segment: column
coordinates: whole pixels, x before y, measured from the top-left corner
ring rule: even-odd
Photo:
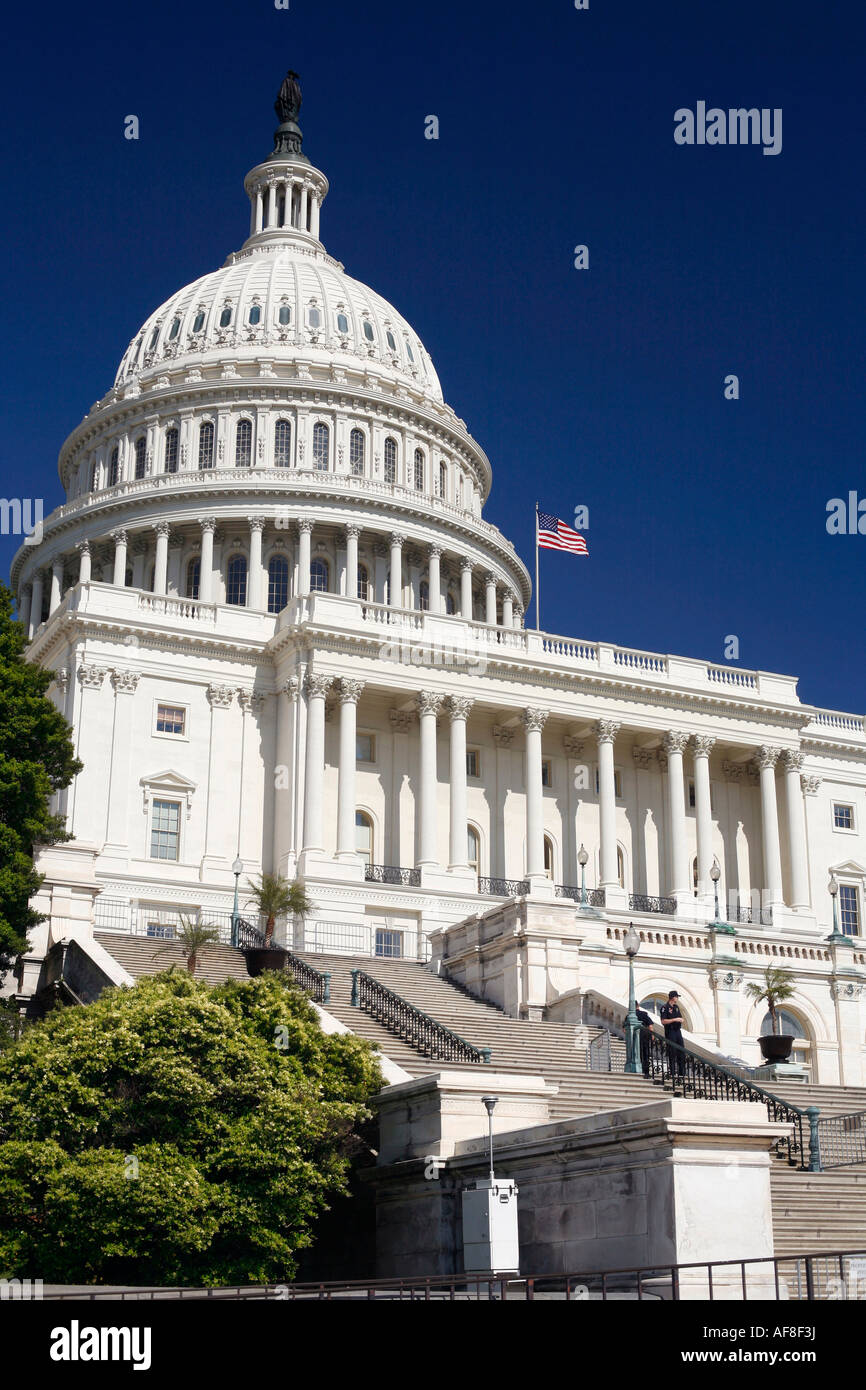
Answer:
[[[530,891],[534,891],[542,880],[546,879],[544,864],[543,800],[542,775],[542,731],[549,712],[536,709],[525,709],[522,715],[525,733],[526,852],[526,876],[530,883]]]
[[[513,605],[513,596],[512,591],[506,588],[503,593],[502,606],[502,626],[506,628],[511,628],[514,626]]]
[[[113,584],[117,587],[125,586],[126,563],[127,553],[127,532],[121,529],[110,533],[115,543],[113,578]]]
[[[32,605],[32,585],[25,585],[22,589],[17,609],[18,620],[21,623],[25,633],[29,632],[31,607]]]
[[[450,733],[450,806],[449,869],[467,869],[467,792],[466,769],[466,724],[473,701],[467,697],[453,696],[449,698],[449,710],[451,718]]]
[[[514,629],[521,630],[523,626],[524,609],[518,602],[514,606]]]
[[[282,183],[284,205],[283,210],[282,227],[291,227],[292,221],[293,185],[291,181],[286,181]]]
[[[215,518],[204,518],[201,523],[202,531],[199,585],[199,597],[200,601],[209,603],[213,601],[213,557],[214,535],[216,524]]]
[[[440,563],[442,552],[442,547],[434,544],[430,546],[428,556],[428,578],[429,600],[429,612],[434,615],[438,615],[442,612],[441,589],[441,576]]]
[[[257,187],[255,197],[254,230],[257,234],[263,230],[263,196],[262,187]]]
[[[759,750],[757,760],[760,772],[761,805],[762,809],[762,840],[764,867],[765,905],[783,904],[781,860],[776,790],[775,768],[780,749],[764,745]]]
[[[709,757],[716,739],[706,736],[696,736],[693,743],[694,751],[698,886],[699,894],[713,894],[713,889],[710,874],[714,858],[712,846],[713,830],[709,767]]]
[[[30,616],[28,634],[31,638],[42,622],[43,570],[36,570],[33,577]]]
[[[390,537],[390,569],[389,592],[389,603],[391,608],[402,608],[403,602],[402,549],[405,537],[398,533],[392,533]]]
[[[341,678],[339,691],[340,709],[337,826],[337,858],[353,860],[357,859],[355,843],[356,788],[356,747],[357,705],[365,683],[356,679]]]
[[[311,535],[313,527],[312,520],[304,519],[298,522],[299,539],[298,562],[298,595],[309,595],[311,578],[310,572],[311,562]]]
[[[313,196],[312,206],[311,229],[311,234],[318,239],[320,227],[320,206],[318,197]]]
[[[155,595],[165,595],[167,586],[168,549],[170,531],[170,524],[165,522],[159,522],[153,528],[156,533],[156,546],[153,591]]]
[[[488,573],[485,577],[485,620],[488,625],[495,626],[497,622],[497,588],[495,575]]]
[[[472,595],[472,563],[470,559],[464,556],[461,560],[461,617],[471,621],[473,616]]]
[[[798,750],[787,749],[784,755],[788,846],[791,869],[791,907],[797,910],[809,910],[810,904],[804,798],[801,777],[805,756]]]
[[[114,669],[110,676],[115,695],[110,767],[108,778],[106,816],[106,842],[103,852],[116,860],[127,862],[130,850],[129,842],[128,813],[131,796],[130,768],[134,703],[133,699],[140,677],[136,671]]]
[[[86,540],[79,543],[76,547],[79,557],[79,576],[78,580],[79,584],[90,583],[91,575],[92,554],[90,542]]]
[[[250,517],[250,548],[249,571],[247,590],[247,606],[252,609],[260,610],[265,607],[263,600],[264,577],[262,570],[262,540],[265,517]]]
[[[311,851],[323,853],[322,800],[325,766],[325,696],[334,679],[329,676],[308,674],[306,678],[307,710],[307,730],[305,772],[304,839],[303,849],[305,854]]]
[[[277,191],[276,182],[271,182],[268,187],[268,203],[267,226],[273,228],[276,222]]]
[[[419,818],[420,826],[418,860],[418,865],[438,865],[437,802],[437,716],[444,697],[430,692],[420,692],[417,697],[420,732],[420,773]]]
[[[615,773],[614,762],[614,743],[621,725],[615,721],[604,720],[598,722],[596,729],[598,744],[599,784],[600,877],[600,886],[606,889],[620,887],[617,867]]]
[[[52,562],[51,573],[49,607],[49,616],[55,611],[60,604],[61,600],[63,573],[64,566],[62,557],[55,557]]]
[[[688,864],[683,767],[683,752],[688,740],[688,734],[672,731],[665,735],[663,746],[668,759],[668,834],[671,877],[669,895],[687,894],[691,897],[692,892]]]
[[[345,527],[346,541],[346,596],[351,599],[358,599],[358,546],[360,531],[359,525],[349,524]]]
[[[300,229],[306,232],[307,226],[308,187],[305,183],[301,188],[300,205]]]

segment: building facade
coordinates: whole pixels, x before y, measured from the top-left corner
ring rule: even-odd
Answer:
[[[302,930],[306,946],[424,956],[429,933],[521,898],[545,905],[567,933],[584,885],[596,913],[580,917],[586,985],[620,1001],[627,986],[621,929],[633,919],[645,943],[637,967],[639,993],[650,1000],[677,986],[692,1033],[732,1055],[754,1058],[764,1013],[747,1002],[742,986],[772,962],[794,971],[798,991],[786,1010],[814,1079],[861,1081],[864,1051],[866,835],[866,729],[863,718],[802,704],[795,678],[527,630],[530,577],[510,541],[482,517],[493,476],[486,454],[445,400],[433,365],[413,327],[381,296],[348,276],[320,241],[320,212],[329,184],[303,153],[296,106],[283,102],[273,153],[246,175],[250,236],[224,265],[176,293],[149,317],[124,354],[114,384],[62,446],[58,469],[66,500],[46,518],[41,542],[18,551],[11,573],[33,658],[56,672],[52,695],[69,720],[84,769],[59,800],[74,840],[43,853],[40,904],[51,920],[34,938],[34,955],[62,933],[110,929],[165,934],[181,912],[212,919],[231,913],[234,888],[264,871],[302,877],[315,908]]]

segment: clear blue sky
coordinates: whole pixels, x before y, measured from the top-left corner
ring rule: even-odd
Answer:
[[[864,461],[864,15],[863,4],[596,0],[582,13],[568,0],[531,3],[292,0],[287,12],[264,0],[95,3],[23,7],[8,19],[2,66],[4,217],[3,299],[4,495],[44,495],[47,511],[61,500],[55,461],[64,437],[111,384],[120,355],[145,316],[176,288],[219,265],[249,229],[243,174],[271,150],[274,95],[287,66],[302,74],[304,147],[332,182],[321,225],[327,248],[409,317],[434,358],[448,399],[490,455],[495,483],[486,511],[532,566],[534,502],[568,520],[578,502],[590,506],[589,560],[542,553],[542,626],[557,632],[721,661],[726,633],[739,635],[741,665],[798,674],[803,700],[855,712],[864,710],[864,536],[828,536],[826,500],[866,489]],[[675,109],[707,105],[783,108],[783,152],[767,157],[756,147],[680,147],[673,142]],[[739,375],[740,401],[723,399],[725,374]],[[123,118],[139,115],[141,140],[123,139]],[[573,269],[575,244],[589,245],[590,270]],[[16,542],[0,537],[0,571],[6,573]],[[424,140],[426,115],[439,115],[440,140]]]

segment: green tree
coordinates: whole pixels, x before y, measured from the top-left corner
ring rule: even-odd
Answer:
[[[67,787],[82,765],[74,756],[70,726],[46,696],[53,673],[24,659],[27,639],[23,626],[13,618],[13,593],[0,582],[0,978],[16,954],[26,949],[27,932],[44,918],[29,906],[43,879],[33,867],[33,850],[39,845],[55,843],[68,839],[62,818],[48,812],[51,794]]]
[[[0,1277],[42,1277],[45,1281],[214,1285],[282,1281],[294,1276],[298,1251],[311,1243],[315,1219],[345,1187],[351,1160],[363,1144],[358,1129],[371,1117],[366,1102],[383,1084],[372,1046],[351,1035],[325,1035],[311,1004],[291,980],[276,972],[211,988],[178,970],[140,981],[131,989],[109,989],[91,1006],[56,1009],[0,1056]]]
[[[263,874],[258,885],[248,879],[247,886],[250,898],[254,901],[260,914],[266,918],[265,944],[269,946],[273,937],[276,919],[280,915],[302,915],[310,911],[312,904],[300,882],[296,880],[291,882],[279,875]]]
[[[783,968],[770,965],[765,970],[759,983],[749,982],[746,986],[746,994],[757,1002],[766,1000],[771,1018],[773,1035],[778,1035],[779,1031],[777,1013],[777,1006],[794,996],[795,987],[791,973]]]
[[[219,942],[219,929],[216,925],[195,921],[180,913],[180,929],[175,937],[168,940],[153,956],[154,961],[161,955],[171,951],[175,945],[179,945],[190,975],[195,975],[198,962],[210,946]]]

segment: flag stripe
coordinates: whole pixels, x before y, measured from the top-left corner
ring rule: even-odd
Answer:
[[[538,545],[542,548],[556,549],[576,554],[589,554],[585,538],[560,519],[550,514],[538,512]]]

